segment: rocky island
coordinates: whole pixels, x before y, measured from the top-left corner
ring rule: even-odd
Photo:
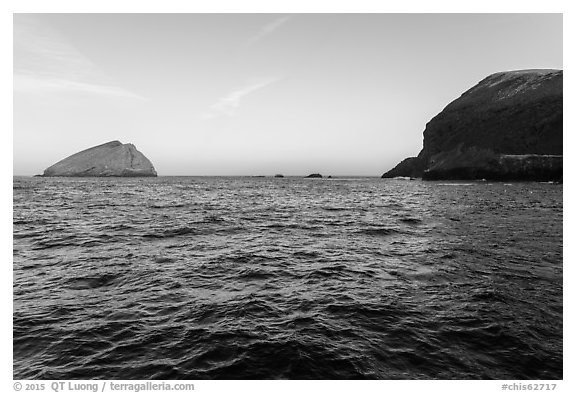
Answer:
[[[421,177],[426,180],[457,179],[516,180],[561,181],[563,174],[563,70],[522,70],[497,73],[489,76],[467,91],[426,124],[422,151],[415,157],[407,158],[382,176],[384,178],[399,177]]]
[[[158,176],[151,162],[131,143],[123,144],[118,141],[112,141],[107,143],[87,149],[72,155],[60,161],[46,169],[43,174],[44,177],[152,177]]]

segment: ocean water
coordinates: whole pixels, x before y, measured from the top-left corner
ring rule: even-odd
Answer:
[[[13,178],[13,378],[19,379],[559,379],[563,378],[562,226],[563,218],[562,185],[533,183],[431,182],[370,178],[344,179],[176,177],[110,179],[86,178]]]

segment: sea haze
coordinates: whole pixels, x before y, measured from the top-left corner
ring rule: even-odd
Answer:
[[[13,378],[18,379],[258,379],[275,378],[310,379],[562,379],[562,224],[563,220],[562,185],[537,183],[431,182],[369,178],[339,179],[186,177],[131,178],[14,178]]]

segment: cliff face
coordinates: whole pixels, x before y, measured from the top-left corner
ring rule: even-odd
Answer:
[[[44,172],[43,176],[61,176],[80,177],[84,176],[107,177],[125,177],[158,176],[151,162],[140,152],[136,148],[133,144],[123,144],[118,141],[113,141],[101,145],[90,148],[70,156],[47,168]]]
[[[428,168],[424,171],[422,176],[424,180],[434,180],[453,179],[464,180],[485,179],[505,181],[513,180],[534,181],[562,180],[563,159],[561,155],[540,155],[536,154],[514,155],[497,154],[489,149],[472,147],[468,148],[458,148],[450,151],[437,154],[431,161]]]
[[[404,161],[391,171],[385,173],[382,177],[413,176],[431,179],[484,178],[529,179],[533,178],[557,180],[562,178],[562,160],[563,140],[563,72],[558,70],[523,70],[497,73],[487,77],[450,104],[426,125],[423,148],[419,155]],[[543,158],[533,158],[534,154]],[[510,169],[513,162],[515,170]],[[504,156],[519,156],[514,158]]]

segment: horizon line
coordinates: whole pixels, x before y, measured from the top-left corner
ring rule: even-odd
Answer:
[[[126,178],[161,177],[249,177],[266,178],[268,177],[273,178],[292,177],[305,178],[311,174],[297,175],[285,175],[281,173],[282,177],[276,177],[276,174],[270,175],[202,175],[177,174],[173,175],[168,175],[146,176],[47,176],[45,177],[63,178]],[[334,178],[341,177],[339,178],[362,177],[381,177],[381,175],[322,175],[322,178],[328,178],[328,176]],[[13,174],[12,177],[43,177],[45,176],[39,174],[31,175]]]

